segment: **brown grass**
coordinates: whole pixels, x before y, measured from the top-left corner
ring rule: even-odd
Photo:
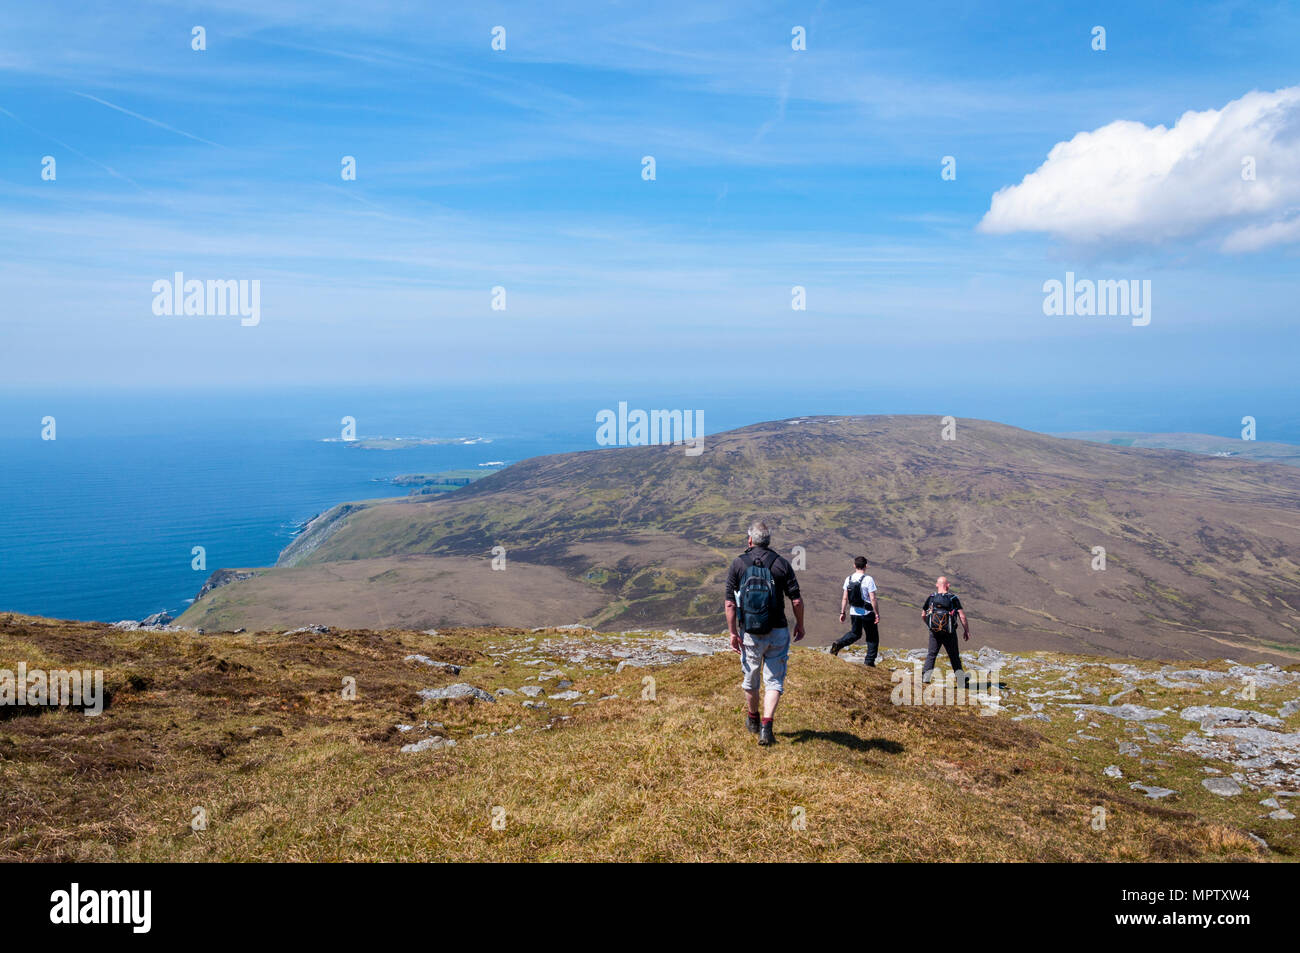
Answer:
[[[1007,719],[969,709],[896,707],[890,703],[890,675],[798,648],[777,726],[778,746],[761,750],[743,729],[735,657],[698,658],[654,670],[595,664],[591,671],[558,660],[588,705],[552,701],[549,711],[523,709],[520,695],[497,702],[421,702],[416,690],[462,680],[486,689],[517,688],[543,669],[497,650],[530,637],[525,631],[461,629],[430,636],[408,631],[203,636],[119,632],[102,626],[0,616],[0,667],[93,663],[105,667],[114,701],[99,718],[60,710],[0,721],[0,858],[31,860],[714,860],[1055,861],[1248,859],[1264,855],[1234,824],[1106,790],[1067,747]],[[418,754],[400,753],[400,745],[427,735],[394,726],[441,721],[457,747]],[[457,677],[402,660],[414,651],[465,665]],[[195,833],[189,825],[196,806],[207,811],[209,829]],[[340,697],[343,677],[357,678],[357,700]],[[656,679],[656,700],[641,700],[642,678]],[[1107,808],[1106,830],[1092,830],[1093,808]],[[492,827],[493,808],[504,811],[504,830]],[[518,724],[522,731],[474,740]]]

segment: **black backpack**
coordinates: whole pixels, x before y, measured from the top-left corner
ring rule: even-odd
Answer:
[[[941,594],[936,592],[932,595],[927,621],[930,632],[937,635],[955,634],[956,629],[956,614],[952,607],[952,598],[950,594],[946,593]]]
[[[862,586],[865,576],[864,576],[855,581],[850,577],[848,592],[848,601],[850,606],[856,608],[864,608],[869,604],[863,593]]]
[[[763,635],[771,631],[773,618],[779,605],[780,596],[770,569],[778,557],[776,553],[769,550],[756,554],[743,576],[737,594],[737,603],[741,612],[742,626],[745,632],[755,635]],[[770,565],[764,565],[762,559],[767,553],[772,556]]]

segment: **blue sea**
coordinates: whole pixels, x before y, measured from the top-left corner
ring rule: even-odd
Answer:
[[[1238,436],[1241,405],[1257,412],[1261,439],[1300,443],[1300,416],[1294,396],[1217,397],[1158,394],[1073,398],[1068,394],[938,395],[928,388],[828,393],[746,385],[708,398],[671,390],[564,394],[529,388],[374,392],[306,391],[255,393],[32,393],[0,395],[0,609],[62,618],[111,621],[185,609],[212,570],[270,565],[308,519],[339,502],[409,493],[388,481],[401,474],[426,473],[595,447],[595,413],[625,400],[634,408],[704,409],[706,434],[764,420],[809,414],[928,413],[987,418],[1045,432],[1095,429],[1202,432]],[[357,436],[483,438],[488,442],[367,451],[338,441],[344,416],[355,416]],[[41,440],[41,420],[55,417],[56,440]],[[195,546],[206,549],[206,569],[191,568]]]

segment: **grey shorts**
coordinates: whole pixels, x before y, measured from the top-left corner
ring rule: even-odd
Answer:
[[[758,636],[748,633],[743,634],[741,657],[742,671],[742,688],[749,691],[759,688],[760,670],[767,689],[782,692],[791,642],[789,628],[779,628]]]

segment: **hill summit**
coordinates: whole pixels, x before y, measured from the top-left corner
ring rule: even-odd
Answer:
[[[314,520],[273,566],[207,592],[181,619],[181,624],[214,629],[291,627],[314,622],[370,628],[489,624],[523,626],[580,622],[608,630],[653,627],[721,631],[722,579],[751,519],[763,517],[773,529],[773,548],[798,557],[811,637],[822,644],[837,636],[840,586],[854,555],[867,554],[881,591],[883,645],[911,647],[925,638],[916,614],[938,574],[950,576],[982,638],[1004,650],[1041,649],[1137,657],[1292,659],[1300,646],[1296,607],[1300,607],[1300,469],[1281,465],[1052,437],[982,420],[957,420],[954,431],[934,416],[798,417],[708,436],[699,456],[670,445],[603,449],[531,458],[444,496],[355,502],[341,505]]]

